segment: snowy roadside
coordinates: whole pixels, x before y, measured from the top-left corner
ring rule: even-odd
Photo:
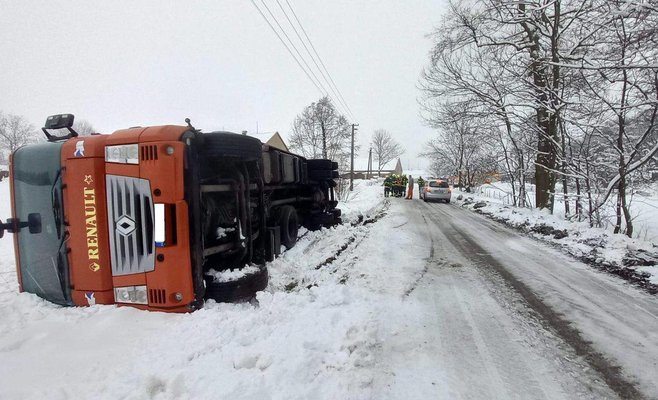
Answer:
[[[381,188],[377,183],[357,181],[352,202],[341,204],[346,222],[334,228],[305,233],[294,247],[269,264],[270,286],[257,295],[258,304],[208,304],[200,311],[183,315],[145,312],[126,307],[96,306],[85,308],[65,308],[53,305],[29,294],[16,292],[11,240],[2,241],[0,264],[6,280],[0,280],[0,388],[0,398],[91,398],[162,399],[177,398],[296,399],[372,399],[373,384],[387,369],[379,363],[383,337],[388,333],[384,325],[401,323],[419,310],[403,300],[426,265],[422,258],[407,259],[408,252],[423,253],[422,241],[412,233],[391,237],[391,231],[407,222],[405,213],[385,211],[398,206],[384,201]],[[7,198],[8,187],[2,183],[0,197]],[[3,203],[2,216],[9,215],[7,203]]]
[[[377,214],[386,204],[383,200],[383,179],[373,179],[371,180],[356,180],[353,192],[348,193],[346,202],[341,202],[339,207],[342,211],[342,215],[343,221],[352,223]]]
[[[562,249],[569,254],[597,268],[617,275],[646,289],[651,293],[658,293],[658,246],[654,243],[647,241],[614,234],[602,228],[591,228],[587,222],[573,222],[562,219],[545,211],[522,208],[506,205],[492,198],[453,190],[453,200],[462,207],[479,213]]]

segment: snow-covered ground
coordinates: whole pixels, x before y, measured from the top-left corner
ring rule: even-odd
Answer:
[[[413,251],[419,240],[407,235],[391,238],[387,235],[404,217],[391,215],[378,222],[379,230],[372,230],[371,217],[382,216],[386,211],[380,183],[357,181],[352,201],[342,205],[345,220],[353,222],[327,230],[305,233],[295,247],[270,264],[270,286],[257,295],[258,304],[207,304],[204,309],[187,315],[175,315],[145,312],[126,307],[98,306],[87,308],[62,308],[25,293],[17,293],[11,238],[0,242],[0,398],[65,399],[69,398],[144,399],[150,398],[323,399],[363,399],[371,397],[372,383],[378,370],[374,365],[379,351],[381,321],[396,324],[386,310],[395,309],[423,266],[423,260],[407,260],[400,248]],[[0,184],[0,216],[9,217],[7,181]],[[368,262],[359,262],[366,254]]]
[[[490,267],[471,257],[499,256],[557,307],[565,316],[572,312],[586,340],[602,343],[602,352],[613,342],[611,355],[650,392],[654,387],[650,361],[656,352],[652,334],[655,321],[636,324],[647,316],[627,312],[609,313],[608,291],[623,299],[625,308],[643,304],[643,312],[656,316],[656,307],[645,293],[621,293],[628,289],[606,274],[601,278],[581,263],[573,262],[573,272],[554,275],[553,264],[529,271],[517,253],[536,254],[532,262],[541,265],[542,245],[524,237],[517,244],[504,242],[511,234],[497,231],[498,224],[453,206],[383,198],[381,180],[357,181],[349,201],[340,205],[346,224],[316,232],[302,232],[297,245],[269,264],[270,285],[257,295],[257,302],[237,304],[208,304],[198,312],[182,315],[144,312],[127,307],[101,306],[66,309],[17,291],[11,239],[0,239],[0,399],[67,399],[71,398],[126,399],[312,399],[541,398],[611,398],[615,396],[582,356],[533,314],[520,296],[494,276]],[[460,249],[451,228],[480,239],[487,250]],[[585,295],[555,277],[576,275],[578,284],[593,281]],[[8,186],[0,182],[0,216],[8,217]],[[482,220],[493,226],[479,226]],[[586,302],[596,297],[596,305]]]
[[[655,243],[658,242],[658,182],[638,190],[627,198],[629,204],[634,226],[634,238]],[[474,189],[474,193],[493,202],[506,205],[512,205],[512,195],[511,184],[504,182],[498,182],[490,184],[484,184]],[[615,217],[614,208],[614,195],[600,211],[602,223],[607,230],[612,231]],[[554,216],[565,216],[565,205],[561,194],[562,186],[558,183],[556,189],[556,200],[554,208]],[[534,185],[528,185],[528,201],[534,205]],[[574,202],[572,197],[570,207],[573,214]]]
[[[552,215],[546,211],[509,206],[508,188],[503,182],[479,187],[472,193],[461,192],[457,189],[453,193],[453,198],[460,204],[467,208],[472,209],[562,248],[566,252],[593,265],[617,274],[628,279],[658,285],[658,208],[653,209],[653,202],[658,207],[658,197],[636,195],[633,203],[636,227],[642,234],[632,239],[625,236],[613,233],[610,227],[591,228],[588,222],[569,221],[564,219],[563,203],[556,203],[556,210]],[[652,291],[657,291],[658,287],[647,286]],[[456,200],[460,194],[464,200]]]

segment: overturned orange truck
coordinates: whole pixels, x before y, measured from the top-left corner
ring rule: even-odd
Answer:
[[[12,217],[0,225],[0,238],[5,231],[13,233],[18,277],[20,289],[61,305],[121,304],[156,311],[187,312],[202,307],[205,300],[230,301],[249,298],[267,286],[268,274],[265,264],[279,254],[282,245],[289,248],[295,245],[299,226],[313,230],[341,222],[334,190],[338,164],[328,159],[308,159],[267,145],[252,137],[226,132],[201,133],[186,120],[187,126],[134,127],[105,135],[78,136],[72,128],[73,114],[49,116],[43,130],[49,141],[25,146],[13,152],[10,161],[10,184],[12,196]],[[63,137],[53,134],[63,130],[67,133]]]

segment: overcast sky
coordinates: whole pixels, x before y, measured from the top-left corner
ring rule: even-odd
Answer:
[[[190,117],[196,127],[208,131],[215,130],[279,132],[287,139],[294,117],[307,105],[321,97],[321,93],[306,77],[249,0],[179,1],[0,1],[0,111],[26,116],[36,127],[41,127],[47,115],[69,112],[92,123],[96,130],[105,133],[135,125],[184,124],[184,118]],[[359,142],[366,150],[373,130],[380,128],[390,131],[408,149],[402,160],[405,168],[421,168],[428,162],[416,156],[433,133],[419,118],[416,86],[420,71],[427,62],[431,42],[425,36],[438,24],[446,2],[439,0],[336,1],[320,0],[289,0],[317,50],[359,124]],[[283,26],[287,23],[275,0],[264,0]],[[361,156],[367,158],[365,149]]]

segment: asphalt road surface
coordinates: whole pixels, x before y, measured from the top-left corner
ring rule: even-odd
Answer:
[[[408,300],[422,304],[423,314],[384,341],[384,353],[389,356],[390,375],[382,390],[382,397],[389,398],[555,399],[658,398],[658,302],[656,298],[612,276],[597,271],[545,244],[516,232],[454,204],[430,203],[392,199],[392,211],[406,212],[410,222],[400,229],[412,229],[427,240],[427,263],[425,273],[408,295]],[[409,393],[409,387],[414,387],[415,393]]]

